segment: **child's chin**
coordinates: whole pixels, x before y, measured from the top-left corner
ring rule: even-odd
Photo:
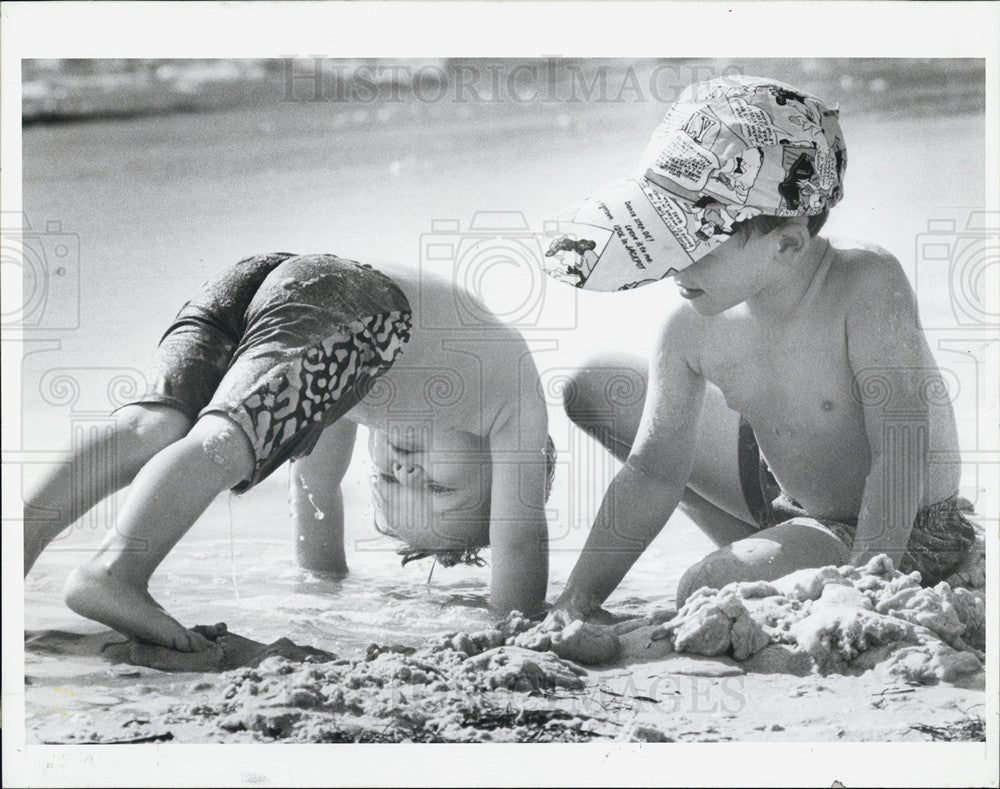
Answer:
[[[690,302],[693,309],[701,315],[711,317],[722,313],[732,305],[721,305],[709,298],[707,294],[703,294]]]
[[[707,317],[717,316],[740,305],[745,303],[747,297],[730,293],[704,293],[690,302],[691,306],[700,314]]]

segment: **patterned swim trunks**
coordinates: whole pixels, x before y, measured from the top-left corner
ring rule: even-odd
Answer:
[[[215,276],[183,307],[162,338],[156,354],[149,390],[130,404],[162,404],[176,408],[193,421],[207,413],[222,413],[236,423],[248,437],[255,456],[254,471],[233,490],[241,493],[267,477],[284,461],[310,453],[324,428],[344,415],[359,402],[375,379],[389,369],[410,337],[411,311],[406,296],[389,278],[371,267],[330,255],[299,255],[275,253],[245,259]]]
[[[902,572],[920,571],[923,586],[933,586],[949,577],[965,562],[976,541],[976,527],[964,514],[961,501],[956,494],[919,510],[915,518],[909,541],[898,568]],[[822,524],[850,548],[853,544],[857,527],[857,518],[834,520],[815,518],[782,490],[766,464],[750,424],[741,418],[739,434],[738,460],[741,484],[748,507],[761,530],[797,517],[810,517]]]

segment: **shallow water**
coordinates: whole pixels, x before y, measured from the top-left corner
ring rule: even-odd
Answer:
[[[190,292],[219,267],[260,250],[329,251],[371,262],[388,259],[419,264],[421,243],[447,236],[431,230],[433,219],[459,219],[464,232],[477,210],[521,211],[533,224],[629,167],[661,109],[652,105],[518,107],[495,117],[473,116],[442,107],[425,117],[409,118],[397,107],[380,116],[374,109],[275,103],[273,107],[24,130],[24,205],[36,230],[55,219],[63,232],[79,234],[79,323],[41,331],[24,364],[22,448],[43,461],[77,429],[100,423],[113,402],[111,378],[136,376],[164,327]],[[232,631],[266,642],[283,636],[352,656],[374,641],[416,644],[432,633],[486,622],[487,568],[436,568],[429,583],[428,559],[401,568],[392,543],[370,529],[364,452],[357,452],[345,486],[349,575],[341,580],[319,578],[296,568],[282,471],[243,497],[220,496],[154,576],[150,591],[184,624],[227,622]],[[929,219],[956,219],[963,229],[966,213],[983,202],[982,117],[844,118],[851,156],[846,199],[830,219],[829,232],[872,240],[894,252],[910,272]],[[27,728],[41,731],[58,718],[155,693],[165,699],[189,696],[192,678],[113,669],[82,642],[52,632],[97,633],[102,629],[75,616],[61,603],[60,588],[68,570],[97,545],[116,512],[114,502],[100,507],[43,555],[25,586],[25,630],[50,632],[48,640],[27,645]],[[528,334],[537,344],[539,367],[552,376],[595,348],[644,349],[669,290],[648,288],[609,302],[561,289],[550,291]],[[563,456],[550,505],[552,544],[550,599],[563,587],[614,466],[553,409],[551,432]],[[917,292],[935,352],[963,385],[956,402],[963,448],[977,447],[979,424],[997,421],[984,402],[969,361],[977,334],[958,327],[947,293],[947,271],[922,265]],[[712,546],[678,513],[608,602],[616,609],[667,607],[681,572]],[[530,271],[520,269],[484,283],[485,297],[498,310],[534,291]],[[964,469],[962,490],[988,518],[997,516],[996,489],[971,466]],[[54,381],[61,376],[76,380],[79,392],[61,393]]]

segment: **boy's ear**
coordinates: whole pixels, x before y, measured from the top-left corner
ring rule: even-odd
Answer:
[[[806,221],[799,222],[797,218],[774,233],[777,242],[776,253],[778,257],[788,260],[794,260],[808,248],[810,238]]]

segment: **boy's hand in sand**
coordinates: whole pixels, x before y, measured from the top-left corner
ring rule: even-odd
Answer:
[[[546,632],[561,631],[574,622],[585,622],[603,625],[612,625],[621,619],[595,603],[585,604],[560,597],[552,607],[542,623],[541,629]]]
[[[564,607],[557,604],[558,607],[553,607],[542,622],[541,629],[546,632],[553,632],[560,631],[574,621],[586,619],[586,614],[578,608],[568,606]]]

